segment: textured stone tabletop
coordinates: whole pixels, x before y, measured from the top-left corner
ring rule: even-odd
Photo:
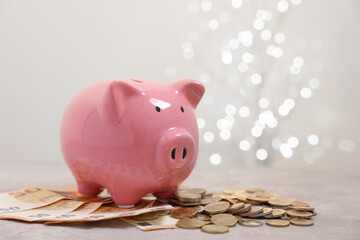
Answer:
[[[285,228],[275,228],[264,225],[258,228],[243,227],[238,225],[230,229],[228,234],[212,235],[204,233],[199,230],[173,229],[144,232],[118,219],[100,222],[67,224],[49,226],[38,223],[28,223],[5,220],[0,220],[0,239],[75,239],[168,239],[268,239],[343,239],[360,239],[360,173],[293,170],[272,170],[268,169],[248,170],[233,170],[228,171],[206,172],[195,170],[183,185],[190,187],[204,187],[213,192],[218,192],[228,189],[251,187],[260,187],[272,192],[296,198],[300,201],[304,201],[316,208],[318,215],[313,218],[315,224],[311,227],[302,227],[292,226]],[[1,164],[0,173],[0,193],[30,186],[53,187],[64,187],[76,185],[73,178],[64,162],[49,165],[37,164],[22,165],[12,164]]]

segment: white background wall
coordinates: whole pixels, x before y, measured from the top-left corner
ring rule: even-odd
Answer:
[[[59,145],[59,128],[62,115],[68,102],[79,90],[92,83],[103,80],[122,78],[140,78],[168,82],[185,77],[199,78],[188,66],[182,55],[181,45],[188,33],[199,23],[193,21],[187,10],[188,1],[163,0],[143,1],[87,1],[0,0],[0,107],[1,111],[0,140],[0,163],[7,164],[11,162],[40,164],[44,162],[63,162]],[[326,152],[324,156],[311,165],[304,163],[300,150],[292,159],[285,159],[277,155],[269,166],[283,168],[301,168],[334,169],[354,171],[360,170],[359,149],[360,83],[359,57],[360,53],[360,2],[355,0],[337,1],[315,0],[304,0],[293,15],[284,23],[283,30],[287,35],[290,42],[300,37],[307,40],[322,39],[322,51],[315,57],[323,63],[323,70],[318,76],[323,84],[310,101],[300,105],[287,121],[290,122],[281,131],[299,130],[320,132],[320,137],[325,136],[332,138],[335,146]],[[238,167],[244,166],[233,156],[242,156],[238,148],[231,144],[222,144],[222,149],[216,151],[224,155],[222,164],[213,167],[208,160],[212,150],[203,141],[197,167],[205,170],[217,168]],[[351,139],[357,147],[353,153],[340,152],[336,145],[340,139]],[[165,75],[165,70],[169,65],[177,67],[177,77],[170,78]],[[198,110],[199,115],[205,117],[207,112],[217,110],[201,103]],[[308,118],[313,115],[322,117]]]

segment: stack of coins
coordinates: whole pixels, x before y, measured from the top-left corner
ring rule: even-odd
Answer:
[[[314,222],[310,219],[317,214],[314,208],[307,203],[298,201],[293,197],[289,197],[281,196],[275,193],[267,192],[260,188],[249,188],[244,190],[238,189],[226,190],[222,193],[215,194],[206,192],[204,188],[193,188],[191,189],[183,189],[175,194],[169,199],[171,204],[175,207],[170,214],[171,217],[179,219],[177,226],[181,228],[190,229],[197,229],[201,228],[202,231],[208,233],[225,233],[229,231],[229,228],[236,226],[255,227],[263,226],[265,221],[267,226],[276,227],[287,227],[291,225],[300,226],[312,226]]]

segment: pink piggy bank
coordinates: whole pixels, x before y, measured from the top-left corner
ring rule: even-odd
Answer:
[[[62,152],[65,159],[76,179],[79,193],[86,195],[97,195],[104,187],[108,189],[112,196],[115,203],[124,208],[131,207],[139,201],[144,194],[153,193],[157,198],[166,199],[176,192],[179,184],[186,179],[194,167],[198,154],[199,140],[197,123],[194,111],[205,91],[204,86],[199,82],[189,79],[181,80],[169,85],[143,80],[128,79],[100,82],[86,88],[77,94],[68,106],[64,114],[61,127],[61,142]]]

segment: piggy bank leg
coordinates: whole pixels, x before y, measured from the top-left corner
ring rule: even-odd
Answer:
[[[176,187],[173,187],[165,191],[160,192],[156,192],[152,194],[156,197],[157,197],[158,201],[164,202],[175,193],[176,193],[178,189],[177,185]]]
[[[93,183],[87,182],[77,181],[78,191],[81,194],[85,196],[96,196],[100,193],[101,189],[102,188],[98,185]]]
[[[139,202],[142,197],[142,194],[140,195],[131,191],[121,191],[117,190],[117,191],[109,189],[110,192],[114,202],[120,208],[130,208],[134,207],[137,202]]]

